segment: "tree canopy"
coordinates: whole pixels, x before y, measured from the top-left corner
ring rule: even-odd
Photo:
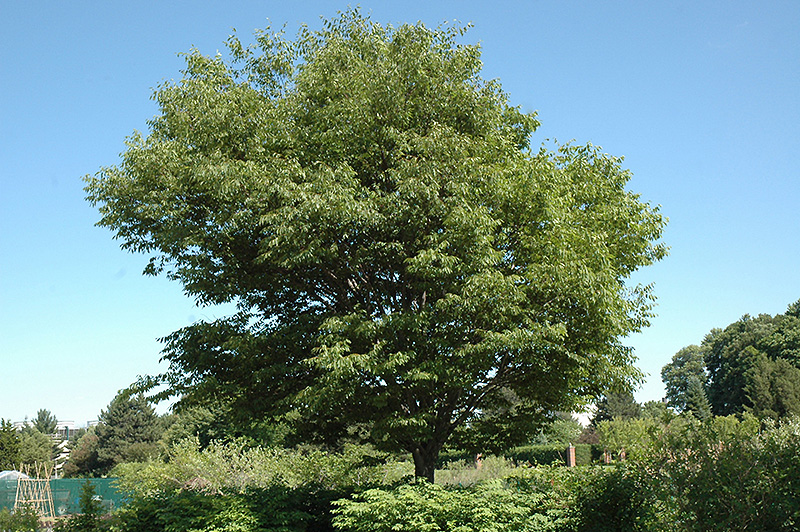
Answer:
[[[270,30],[258,32],[252,46],[230,37],[227,55],[206,56],[191,50],[181,81],[162,83],[153,94],[161,112],[149,122],[149,133],[130,136],[120,163],[87,178],[88,200],[100,208],[100,225],[111,229],[126,249],[151,255],[146,274],[165,273],[201,304],[236,303],[239,312],[217,321],[196,323],[167,336],[164,355],[171,369],[141,384],[164,384],[185,403],[220,400],[248,416],[289,418],[322,438],[357,424],[376,443],[413,453],[417,475],[431,477],[438,452],[457,426],[480,428],[482,415],[513,404],[514,420],[547,411],[564,410],[641,376],[621,338],[647,325],[652,303],[651,287],[629,284],[631,273],[665,256],[665,247],[658,242],[665,222],[659,211],[625,189],[630,176],[620,160],[590,145],[531,149],[529,139],[539,124],[535,116],[509,104],[498,82],[481,79],[480,47],[461,43],[464,27],[380,26],[355,9],[326,22],[318,32],[303,27],[294,41]]]
[[[662,378],[665,384],[670,405],[680,410],[689,410],[701,419],[708,415],[708,405],[714,415],[723,416],[750,412],[759,417],[777,419],[800,413],[800,300],[790,305],[785,313],[776,315],[761,314],[756,317],[746,315],[723,329],[712,329],[700,346],[689,346],[680,350],[662,370]]]

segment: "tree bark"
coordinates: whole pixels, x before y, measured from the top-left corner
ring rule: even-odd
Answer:
[[[415,478],[419,479],[423,478],[432,483],[434,482],[436,465],[439,453],[444,443],[434,442],[426,442],[426,443],[415,446],[412,452],[415,468]]]

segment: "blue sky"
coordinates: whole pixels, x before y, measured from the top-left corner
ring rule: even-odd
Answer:
[[[539,112],[542,126],[533,140],[590,142],[624,159],[634,176],[628,187],[671,218],[663,239],[672,248],[669,258],[636,274],[635,281],[655,284],[659,313],[648,330],[627,340],[636,350],[641,368],[650,375],[636,397],[642,401],[662,398],[660,370],[680,347],[699,342],[712,327],[723,327],[745,314],[780,313],[800,297],[800,208],[800,3],[725,1],[628,2],[550,1],[508,2],[501,1],[361,2],[362,10],[381,23],[460,21],[475,24],[464,40],[482,44],[485,78],[498,78],[514,104]],[[0,418],[19,420],[45,407],[61,419],[83,423],[96,417],[118,391],[142,375],[161,371],[158,338],[199,319],[221,317],[225,309],[197,308],[174,282],[140,275],[147,259],[121,251],[109,231],[93,227],[99,215],[84,199],[82,176],[116,163],[126,137],[157,113],[151,90],[163,80],[180,79],[181,53],[195,46],[208,55],[220,50],[234,27],[243,39],[270,23],[293,34],[301,22],[318,28],[321,16],[332,17],[348,3],[324,1],[133,2],[0,0],[0,357],[3,379],[0,389]]]

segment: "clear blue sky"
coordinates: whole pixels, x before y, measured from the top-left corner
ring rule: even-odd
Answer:
[[[636,395],[640,401],[662,398],[660,370],[680,347],[699,342],[712,327],[724,327],[744,314],[781,313],[800,296],[800,164],[800,2],[698,1],[653,2],[488,1],[361,2],[362,9],[381,23],[423,22],[429,25],[455,20],[475,24],[465,40],[482,43],[485,78],[498,78],[516,105],[539,112],[542,125],[533,143],[550,138],[592,143],[624,159],[634,176],[629,186],[671,219],[663,239],[672,248],[669,258],[637,274],[636,282],[655,283],[659,314],[647,331],[629,339],[649,380]],[[45,407],[63,420],[82,422],[95,418],[119,390],[141,375],[160,372],[158,338],[197,320],[221,315],[224,310],[196,308],[173,282],[140,275],[146,258],[122,252],[108,231],[94,227],[99,215],[84,199],[81,177],[118,161],[125,137],[135,130],[146,131],[146,121],[157,113],[151,90],[162,81],[179,78],[182,60],[177,54],[195,46],[208,55],[220,50],[234,27],[243,38],[257,28],[286,25],[291,35],[303,21],[313,28],[348,4],[328,1],[129,2],[0,0],[0,361],[0,418],[19,420]]]

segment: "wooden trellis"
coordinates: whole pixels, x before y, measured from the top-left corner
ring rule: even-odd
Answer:
[[[55,519],[53,499],[49,481],[53,471],[53,462],[47,463],[37,463],[33,465],[21,465],[19,471],[24,474],[18,478],[14,509],[24,506],[28,506],[35,509],[44,523],[52,523]]]

